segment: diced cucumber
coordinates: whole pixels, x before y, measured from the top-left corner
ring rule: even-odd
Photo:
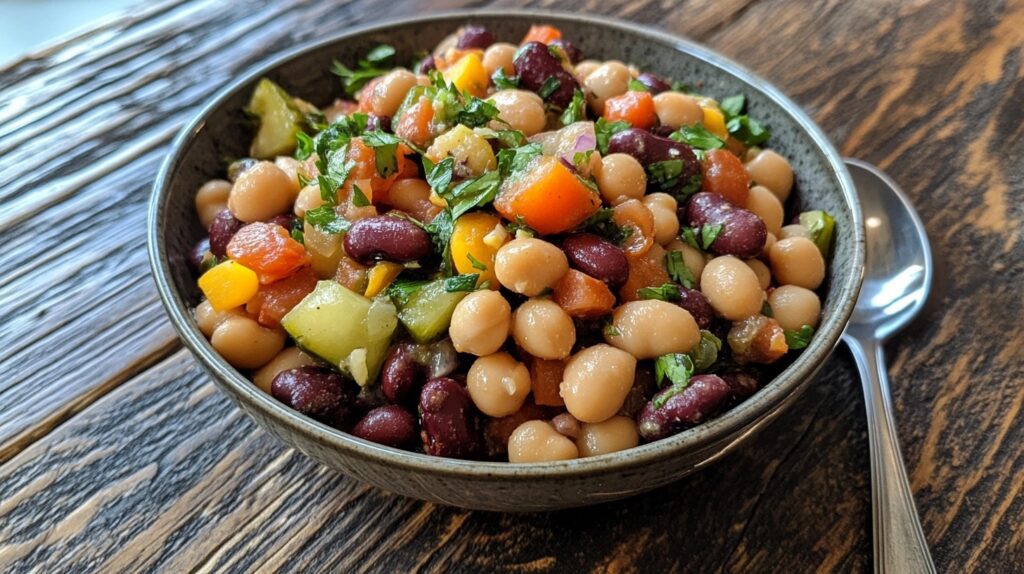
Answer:
[[[455,306],[469,293],[465,291],[449,292],[445,290],[444,280],[440,279],[424,285],[411,295],[398,313],[398,317],[416,342],[425,343],[432,341],[444,332],[449,326]]]
[[[799,217],[799,223],[809,231],[812,240],[827,260],[830,253],[834,232],[835,222],[833,217],[825,211],[816,210],[801,213]]]
[[[348,289],[334,281],[320,281],[313,292],[308,295],[282,319],[282,325],[303,349],[334,365],[351,376],[362,387],[376,379],[397,325],[396,308],[387,298],[368,299]]]
[[[290,95],[282,88],[270,80],[263,77],[256,87],[246,109],[259,117],[259,129],[251,144],[250,153],[254,158],[267,159],[282,155],[289,155],[293,153],[297,144],[296,133],[302,129],[303,115],[296,107]]]

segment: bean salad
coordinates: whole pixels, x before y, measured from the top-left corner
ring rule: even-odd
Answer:
[[[356,62],[334,62],[340,85],[331,104],[318,108],[265,78],[257,83],[246,111],[257,121],[248,156],[229,163],[224,178],[207,181],[194,196],[198,218],[208,233],[188,255],[204,297],[194,309],[195,322],[217,352],[274,399],[311,418],[374,443],[445,457],[530,463],[601,455],[664,438],[705,422],[750,397],[810,342],[818,323],[835,220],[826,212],[787,209],[795,178],[787,158],[767,148],[771,130],[749,115],[743,94],[713,94],[620,61],[589,59],[555,27],[535,24],[517,44],[501,42],[483,27],[466,25],[407,67],[397,66],[395,49],[381,44]]]

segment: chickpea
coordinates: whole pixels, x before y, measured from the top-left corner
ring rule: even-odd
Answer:
[[[473,291],[459,302],[454,309],[449,330],[449,335],[457,352],[469,353],[479,356],[491,355],[499,350],[506,340],[511,324],[511,309],[507,300],[497,291],[487,290]]]
[[[293,199],[291,190],[293,185],[288,175],[273,163],[268,161],[261,161],[239,175],[230,192],[227,203],[228,208],[236,218],[246,223],[265,220],[288,211],[292,206]]]
[[[773,275],[781,285],[796,285],[812,290],[818,288],[824,279],[826,269],[824,259],[817,247],[810,239],[799,237],[792,237],[778,241],[769,252],[769,259]]]
[[[761,257],[766,259],[769,253],[772,246],[777,242],[777,238],[775,234],[769,232],[766,236],[766,240],[764,249],[763,249]]]
[[[540,420],[532,420],[523,423],[512,432],[508,442],[508,454],[510,463],[524,463],[569,460],[578,457],[577,447],[573,441],[555,431],[550,423]]]
[[[313,184],[305,187],[300,191],[295,201],[293,208],[293,213],[298,217],[304,217],[306,212],[324,205],[327,203],[322,199],[321,191],[318,185]]]
[[[528,137],[537,134],[544,130],[547,121],[543,101],[537,94],[529,91],[514,89],[507,89],[495,93],[488,99],[499,109],[499,118],[508,123],[511,128],[521,131]]]
[[[234,316],[246,316],[241,307],[223,311],[218,311],[213,308],[209,301],[205,299],[194,308],[194,315],[196,323],[200,330],[207,338],[211,337],[217,326],[229,317]]]
[[[768,232],[775,234],[780,233],[784,217],[784,212],[783,205],[773,193],[765,187],[758,185],[750,188],[746,208],[763,220]]]
[[[779,154],[771,150],[763,150],[745,164],[749,178],[757,184],[765,187],[772,191],[781,202],[785,202],[789,195],[794,184],[794,174],[789,162]]]
[[[815,292],[795,285],[783,285],[773,291],[769,296],[768,301],[775,319],[783,329],[797,330],[806,325],[816,328],[820,320],[821,306],[819,298]]]
[[[579,62],[575,67],[575,77],[582,82],[594,71],[603,64],[596,60],[588,60],[590,59]]]
[[[633,355],[606,344],[597,344],[582,350],[572,357],[567,363],[560,388],[560,395],[565,402],[566,409],[579,421],[592,423],[604,421],[613,416],[620,410],[633,384],[636,367],[636,360]]]
[[[270,395],[273,380],[280,372],[301,367],[318,365],[319,361],[302,351],[297,347],[289,347],[284,349],[270,361],[256,371],[253,376],[253,383],[259,388]]]
[[[467,389],[473,402],[481,412],[492,417],[501,417],[509,415],[519,410],[531,389],[530,373],[526,367],[506,353],[500,352],[478,358],[474,361],[467,374]]]
[[[394,208],[413,215],[426,215],[426,222],[431,220],[442,211],[441,207],[433,205],[430,200],[432,190],[425,180],[417,178],[395,180],[387,194],[388,203]]]
[[[695,99],[688,95],[679,92],[667,91],[654,96],[653,100],[656,113],[661,124],[675,129],[696,124],[703,124],[703,111]]]
[[[677,213],[678,204],[675,198],[666,193],[655,192],[643,197],[642,202],[652,213],[654,220],[654,240],[660,245],[666,245],[676,239],[679,232],[680,225]]]
[[[682,253],[684,266],[690,271],[698,287],[702,273],[707,261],[705,254],[692,246],[679,240],[674,240],[666,246],[666,251],[678,251]]]
[[[500,67],[507,76],[515,75],[515,70],[513,62],[517,46],[507,43],[499,43],[491,44],[484,52],[482,60],[483,65],[486,70],[489,77],[494,75]]]
[[[285,156],[278,156],[274,162],[289,178],[292,185],[290,189],[291,194],[293,201],[300,191],[300,183],[298,175],[302,167],[301,163],[293,157]]]
[[[372,86],[370,93],[365,96],[368,100],[370,111],[377,116],[393,116],[398,110],[408,91],[418,84],[415,74],[405,69],[395,69],[384,76]]]
[[[754,272],[758,279],[759,286],[762,290],[766,290],[771,284],[771,271],[765,263],[756,259],[752,259],[744,261]]]
[[[641,199],[646,191],[647,177],[643,166],[634,158],[628,154],[616,153],[601,157],[601,166],[595,175],[600,192],[605,202],[611,205],[617,204],[629,199]]]
[[[809,230],[801,224],[791,224],[782,227],[777,235],[779,240],[796,237],[800,237],[810,239],[811,237]]]
[[[612,321],[612,329],[605,333],[605,339],[608,343],[628,352],[638,359],[648,359],[671,353],[688,353],[700,340],[700,329],[691,314],[680,306],[662,300],[641,300],[624,303],[613,312]]]
[[[758,313],[761,309],[764,297],[757,274],[743,261],[733,256],[720,256],[709,261],[703,271],[701,278],[701,290],[717,313],[730,320],[736,321]]]
[[[583,83],[588,93],[589,103],[596,114],[603,115],[605,103],[609,98],[623,94],[628,90],[628,84],[631,77],[629,69],[623,64],[619,62],[609,61],[599,66],[587,76]]]
[[[552,288],[568,271],[567,258],[561,249],[546,241],[535,238],[517,238],[503,245],[496,253],[494,265],[495,274],[501,285],[512,291],[531,297],[539,295],[546,290]]]
[[[624,416],[615,416],[603,422],[583,424],[579,435],[576,439],[576,444],[581,457],[595,456],[620,451],[637,446],[639,439],[636,423],[632,418]]]
[[[576,331],[572,319],[558,304],[546,299],[532,299],[522,304],[516,311],[512,320],[512,336],[518,345],[533,356],[543,359],[556,360],[568,357],[576,340]]]
[[[264,328],[253,319],[243,316],[231,316],[222,321],[214,330],[210,340],[213,347],[224,359],[237,368],[254,369],[264,365],[277,355],[284,346],[285,336],[283,331]]]
[[[198,190],[195,197],[195,207],[201,223],[207,230],[218,213],[227,208],[227,202],[232,186],[230,182],[220,179],[207,180]]]

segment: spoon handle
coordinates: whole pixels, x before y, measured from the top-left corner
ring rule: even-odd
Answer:
[[[863,383],[868,424],[872,485],[874,566],[875,574],[918,573],[935,574],[935,570],[917,513],[899,446],[892,411],[888,377],[881,344],[870,336],[857,336],[848,332],[843,336],[854,356]]]

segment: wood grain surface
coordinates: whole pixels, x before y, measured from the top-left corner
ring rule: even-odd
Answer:
[[[209,95],[240,72],[281,50],[364,22],[446,8],[521,5],[513,2],[210,2],[148,4],[0,69],[0,464],[0,571],[85,572],[189,571],[806,572],[861,572],[871,568],[870,488],[863,404],[849,355],[840,349],[809,392],[749,446],[696,476],[635,499],[579,510],[527,516],[469,512],[394,497],[324,469],[265,435],[218,392],[178,343],[160,308],[145,262],[144,217],[149,188],[174,133]],[[703,41],[769,79],[807,108],[843,152],[883,166],[915,200],[932,240],[938,271],[926,315],[887,346],[901,442],[927,537],[940,572],[1004,572],[1024,569],[1024,289],[1024,166],[1024,2],[950,1],[800,2],[796,0],[705,0],[677,2],[540,2],[530,6],[615,15]]]

